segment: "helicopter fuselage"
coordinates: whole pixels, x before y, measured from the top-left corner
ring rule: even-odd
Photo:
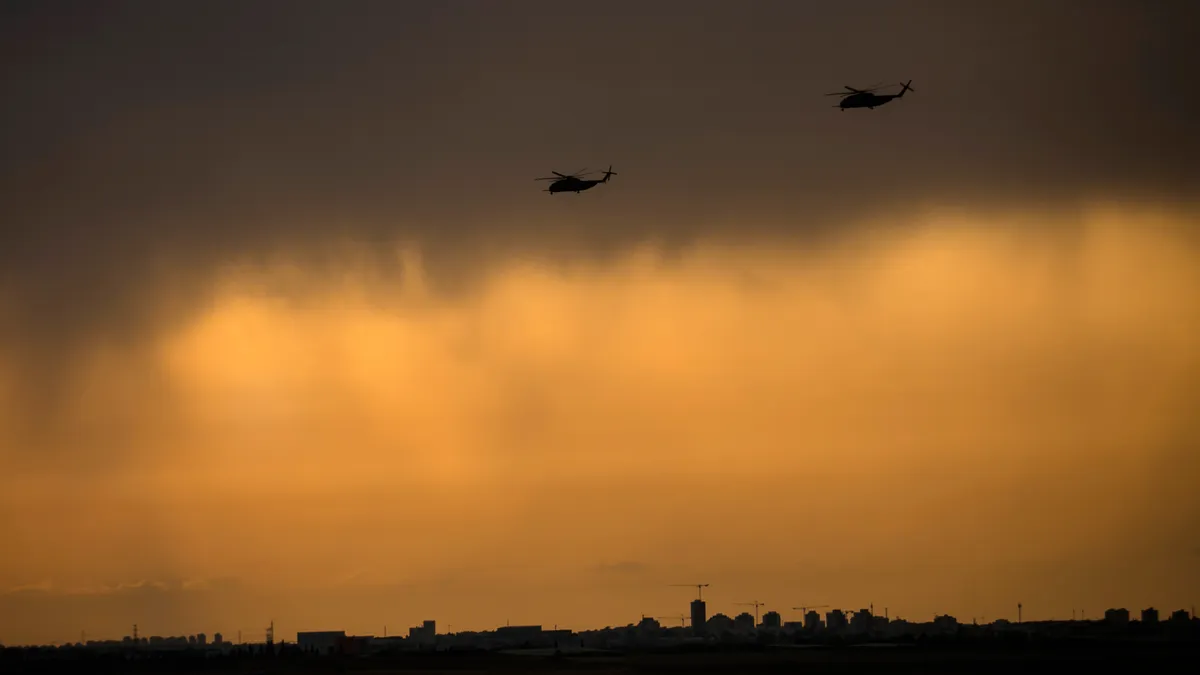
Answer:
[[[850,95],[843,98],[839,103],[839,107],[843,109],[854,108],[866,108],[871,109],[885,104],[898,97],[898,95],[877,95],[865,92]]]
[[[584,180],[570,178],[557,181],[551,184],[547,191],[551,193],[564,192],[581,192],[592,188],[605,181],[597,180]]]
[[[903,97],[906,92],[911,91],[911,80],[904,83],[899,93],[882,95],[875,94],[873,90],[857,90],[847,86],[846,89],[851,91],[850,95],[842,94],[828,94],[843,96],[838,106],[842,111],[851,108],[862,108],[873,109],[888,103],[895,99]]]
[[[556,176],[534,179],[551,181],[549,187],[544,191],[552,194],[560,192],[572,192],[579,193],[590,189],[600,184],[608,182],[612,175],[616,175],[610,166],[601,179],[584,179],[579,177],[583,172],[569,175],[553,172]]]

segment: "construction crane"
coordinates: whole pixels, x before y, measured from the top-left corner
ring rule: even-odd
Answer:
[[[751,605],[755,607],[755,625],[757,626],[759,623],[759,610],[760,606],[764,606],[765,604],[758,601],[752,601],[750,602],[734,603],[738,605],[751,606]]]
[[[822,605],[815,605],[794,607],[791,609],[800,611],[805,614],[810,609],[828,608],[829,606],[827,603]]]
[[[671,620],[677,619],[681,621],[681,627],[685,627],[689,618],[685,615],[676,615],[672,616],[668,616],[652,617],[658,620],[673,619]]]
[[[711,585],[707,583],[702,584],[671,584],[672,586],[679,587],[697,587],[698,591],[698,599],[702,601],[703,600],[702,593],[702,589]]]

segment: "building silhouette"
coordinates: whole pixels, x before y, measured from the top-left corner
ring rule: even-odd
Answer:
[[[662,627],[659,621],[653,617],[643,616],[638,625],[638,629],[645,631],[658,631]]]
[[[820,615],[816,610],[809,610],[804,616],[804,627],[806,630],[815,631],[821,629],[823,625]]]
[[[1130,619],[1130,612],[1124,608],[1113,608],[1105,611],[1104,619],[1106,623],[1116,626],[1123,626],[1129,623]]]
[[[325,655],[334,653],[347,637],[345,631],[310,631],[310,632],[297,632],[297,645],[303,651]]]
[[[698,599],[691,602],[691,624],[693,628],[693,633],[698,636],[706,634],[707,619],[706,608],[706,603],[702,600]]]
[[[707,622],[707,629],[710,634],[722,635],[733,630],[733,619],[722,613],[716,613]]]
[[[498,639],[503,643],[507,645],[519,646],[527,644],[533,644],[541,638],[543,633],[541,625],[521,625],[519,626],[507,626],[495,628],[495,633]]]
[[[436,622],[432,620],[424,620],[421,626],[410,627],[408,633],[408,638],[415,643],[421,645],[433,645],[436,641]]]
[[[947,634],[956,632],[959,627],[959,622],[955,617],[948,615],[940,615],[935,617],[934,622],[933,621],[935,632]]]
[[[871,630],[872,622],[872,615],[869,609],[861,609],[854,613],[851,619],[850,626],[853,632],[858,633],[866,633]]]
[[[839,609],[835,609],[826,613],[826,626],[831,631],[839,631],[847,628],[847,620],[844,612]]]

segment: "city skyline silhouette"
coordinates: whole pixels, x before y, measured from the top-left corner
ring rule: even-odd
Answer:
[[[0,8],[6,106],[0,110],[0,539],[0,642],[25,644],[127,634],[133,624],[160,636],[286,628],[375,633],[385,625],[604,627],[651,615],[689,615],[687,581],[705,581],[704,599],[732,618],[749,602],[888,608],[893,616],[1013,617],[1030,621],[1121,608],[1189,609],[1200,595],[1200,421],[1200,176],[1192,27],[1200,23],[1196,2],[1099,0],[953,2],[629,0],[566,6],[548,1],[414,0],[336,5],[315,0],[183,3],[14,0]],[[912,92],[886,105],[840,111],[829,92],[909,82]],[[535,181],[580,168],[613,168],[604,186]]]

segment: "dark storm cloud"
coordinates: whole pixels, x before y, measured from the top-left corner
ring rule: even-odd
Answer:
[[[680,242],[736,215],[739,237],[783,225],[792,234],[894,203],[927,198],[997,204],[1072,199],[1101,194],[1173,195],[1195,186],[1194,47],[1185,37],[1198,18],[1195,2],[1036,1],[974,2],[605,2],[577,4],[424,1],[331,3],[289,2],[8,2],[0,18],[5,106],[0,112],[0,191],[4,204],[0,281],[11,301],[2,339],[38,348],[22,357],[43,375],[71,343],[99,333],[133,339],[151,319],[149,298],[177,292],[182,307],[217,263],[270,252],[313,253],[338,240],[419,240],[445,282],[496,250],[536,247],[582,253],[608,250],[651,235]],[[531,177],[610,162],[622,173],[607,193],[549,199]],[[915,96],[878,111],[839,113],[825,91],[913,78]]]

